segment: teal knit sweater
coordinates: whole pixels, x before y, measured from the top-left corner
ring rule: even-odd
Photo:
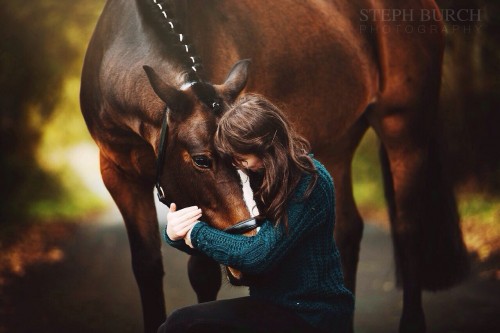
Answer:
[[[240,270],[249,281],[250,296],[272,302],[292,310],[313,326],[327,331],[342,332],[348,328],[354,309],[354,299],[352,293],[344,287],[340,256],[333,237],[335,214],[334,185],[331,177],[323,165],[313,158],[319,177],[311,195],[304,201],[303,196],[311,179],[310,175],[305,174],[300,181],[288,206],[288,232],[281,226],[275,226],[273,221],[265,220],[256,236],[232,235],[216,229],[203,222],[197,223],[191,233],[191,240],[194,248],[222,264]],[[167,243],[188,253],[195,252],[182,241],[172,241],[165,235]]]

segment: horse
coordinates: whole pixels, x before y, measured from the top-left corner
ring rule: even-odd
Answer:
[[[86,52],[82,73],[80,97],[82,113],[89,131],[99,148],[101,173],[103,181],[123,216],[131,247],[133,271],[140,291],[145,332],[154,332],[166,318],[162,279],[164,273],[161,256],[161,240],[153,197],[155,182],[165,202],[175,202],[179,208],[197,204],[203,211],[202,220],[221,230],[251,217],[244,200],[238,172],[215,152],[213,138],[218,120],[239,94],[249,91],[259,93],[281,106],[311,144],[313,153],[330,170],[336,185],[336,221],[335,238],[341,254],[346,286],[354,292],[363,223],[353,198],[351,162],[357,146],[368,128],[372,127],[380,140],[379,151],[390,220],[398,285],[403,288],[403,305],[399,332],[424,332],[426,328],[421,290],[440,290],[458,283],[467,273],[467,255],[461,235],[455,198],[440,161],[437,116],[444,42],[442,22],[435,1],[358,0],[272,1],[230,0],[107,0]],[[221,281],[219,265],[204,256],[191,256],[188,265],[189,278],[200,302],[215,300]],[[417,20],[418,13],[438,13],[425,20]]]

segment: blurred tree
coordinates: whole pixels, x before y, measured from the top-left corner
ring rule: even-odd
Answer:
[[[498,42],[500,31],[500,2],[493,0],[437,0],[441,8],[454,10],[465,9],[480,10],[480,16],[470,20],[447,21],[446,50],[445,54],[441,106],[441,120],[444,137],[446,162],[456,184],[463,185],[469,190],[480,190],[498,194],[500,190],[500,132],[498,128],[500,121],[500,49]]]
[[[9,219],[26,217],[29,204],[48,196],[56,197],[64,195],[56,177],[48,174],[38,165],[35,154],[43,127],[53,111],[61,92],[61,87],[66,77],[79,74],[81,61],[91,32],[104,1],[100,0],[87,1],[35,0],[27,2],[0,0],[0,19],[2,23],[0,29],[0,171],[2,178],[0,193],[2,200],[0,208],[0,223]]]

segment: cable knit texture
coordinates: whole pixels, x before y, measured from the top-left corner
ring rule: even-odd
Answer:
[[[250,237],[229,234],[211,227],[203,222],[196,224],[191,233],[191,240],[194,247],[220,263],[237,269],[243,272],[250,285],[250,296],[278,304],[290,309],[314,326],[324,330],[339,332],[347,330],[354,311],[354,299],[352,293],[344,287],[340,256],[333,237],[335,214],[334,185],[331,177],[322,164],[313,158],[319,176],[310,198],[302,199],[311,179],[310,175],[304,174],[296,189],[293,197],[288,206],[288,233],[283,226],[275,226],[273,222],[268,220],[264,221],[257,235]],[[184,251],[193,252],[183,241],[173,242],[165,236],[167,243]]]

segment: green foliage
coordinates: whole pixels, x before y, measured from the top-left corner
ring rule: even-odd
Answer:
[[[61,169],[59,173],[55,174],[51,174],[52,178],[60,179],[60,191],[49,193],[31,204],[28,208],[28,216],[43,220],[48,220],[66,218],[74,218],[81,217],[83,212],[93,211],[104,207],[104,203],[96,196],[88,192],[88,191],[79,179],[74,174],[68,167]]]
[[[445,150],[444,158],[449,170],[449,175],[453,182],[459,185],[466,183],[472,188],[480,188],[487,191],[492,195],[500,193],[500,154],[498,154],[500,139],[500,132],[497,128],[500,121],[500,94],[500,49],[497,42],[500,31],[500,2],[491,0],[441,0],[437,2],[443,8],[458,10],[462,8],[473,8],[480,11],[480,21],[446,22],[447,25],[463,26],[471,29],[446,34],[446,47],[444,60],[440,114],[442,137]]]
[[[352,169],[353,189],[354,195],[357,205],[363,208],[374,209],[382,209],[386,206],[383,191],[383,185],[380,165],[378,155],[379,142],[374,131],[370,129],[365,135],[357,150],[352,163]]]
[[[0,20],[2,24],[0,28],[0,151],[0,171],[3,177],[0,195],[4,199],[0,208],[0,221],[25,218],[44,202],[59,198],[66,198],[66,187],[61,181],[59,176],[46,171],[40,164],[36,154],[44,128],[59,103],[63,85],[67,78],[79,76],[80,68],[84,52],[92,30],[104,1],[100,0],[89,1],[34,0],[27,3],[18,1],[0,0]],[[73,88],[74,99],[78,101],[78,90]],[[82,127],[76,131],[82,132],[86,129]],[[68,112],[58,108],[57,112]],[[71,112],[80,112],[76,109]]]
[[[55,112],[46,121],[42,133],[38,153],[39,159],[45,159],[55,150],[77,144],[82,141],[90,141],[91,139],[80,111],[79,100],[80,77],[74,76],[66,79],[61,88],[61,93],[59,102],[55,107]]]
[[[480,224],[500,227],[500,200],[496,197],[489,196],[472,193],[463,193],[459,199],[459,209],[461,217],[465,220],[474,219],[474,223],[482,223]]]

